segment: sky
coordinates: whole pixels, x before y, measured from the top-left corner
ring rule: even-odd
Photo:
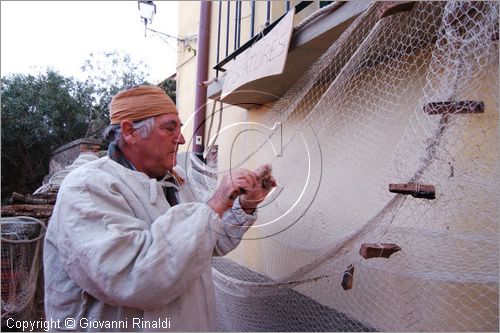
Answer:
[[[81,79],[85,77],[80,68],[92,52],[117,51],[130,54],[131,58],[136,62],[141,60],[150,66],[150,83],[157,83],[176,72],[177,42],[173,39],[167,39],[168,43],[150,31],[146,38],[144,25],[140,18],[137,1],[1,1],[1,77],[13,73],[36,74],[50,67],[65,75]],[[178,9],[176,1],[155,1],[157,11],[150,28],[172,35],[177,37],[178,23]]]

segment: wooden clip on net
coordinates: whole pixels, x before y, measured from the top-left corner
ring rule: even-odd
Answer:
[[[432,115],[445,114],[470,114],[483,113],[485,108],[483,101],[454,101],[452,102],[435,102],[429,103],[423,107],[423,111],[428,114]]]
[[[393,193],[403,194],[407,195],[411,195],[416,198],[435,199],[435,189],[433,185],[427,185],[415,183],[407,183],[405,184],[389,184],[389,191]]]
[[[354,266],[353,265],[349,265],[347,269],[344,272],[342,282],[341,284],[343,289],[346,290],[352,289],[353,283]]]
[[[383,257],[384,258],[389,258],[392,254],[401,250],[401,249],[398,245],[390,243],[366,243],[362,244],[359,252],[362,257],[366,259]]]

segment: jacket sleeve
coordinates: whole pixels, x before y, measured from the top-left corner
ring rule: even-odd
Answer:
[[[224,233],[223,228],[217,215],[205,203],[188,203],[171,208],[152,223],[137,218],[128,201],[128,197],[120,193],[119,184],[98,171],[84,177],[88,180],[61,188],[54,212],[55,222],[59,231],[56,237],[61,259],[68,274],[81,288],[102,301],[112,305],[118,305],[147,310],[167,304],[183,293],[209,267],[211,258],[218,236]]]
[[[252,214],[246,214],[240,205],[238,197],[234,203],[232,208],[226,211],[222,217],[221,229],[217,229],[216,234],[217,237],[215,247],[213,251],[213,255],[222,256],[233,250],[239,244],[245,233],[257,219],[257,215],[256,211]],[[210,199],[212,190],[207,184],[202,181],[198,181],[187,185],[192,189],[196,189],[196,195],[193,199],[206,203]],[[176,166],[175,169],[178,174],[189,182],[200,177],[193,168],[189,169],[190,172],[188,176],[183,168]],[[204,177],[203,180],[207,181]]]
[[[248,214],[241,208],[238,197],[232,208],[225,212],[222,218],[222,234],[218,235],[215,248],[214,249],[214,255],[218,256],[222,256],[235,249],[243,237],[244,234],[257,219],[257,214],[255,210],[253,214]]]

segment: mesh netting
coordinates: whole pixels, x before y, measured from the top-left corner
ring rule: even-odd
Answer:
[[[233,140],[233,148],[219,148],[219,156],[231,156],[229,161],[222,161],[220,170],[241,166],[251,168],[269,160],[280,184],[259,210],[259,219],[236,250],[226,258],[213,259],[217,298],[218,322],[221,330],[241,331],[286,330],[373,331],[498,331],[498,223],[499,219],[498,48],[498,2],[481,2],[414,2],[412,9],[385,16],[383,2],[374,2],[286,94],[267,111],[250,112],[251,122],[275,129],[263,136],[260,127],[231,139],[229,130],[220,134],[217,140]],[[388,192],[389,184],[416,184],[435,186],[435,200]],[[382,255],[367,260],[359,254],[362,244],[395,244],[402,250],[385,259]],[[209,177],[216,172],[206,167],[196,181],[213,190],[216,183]],[[352,280],[352,288],[343,289],[342,280]],[[234,151],[235,145],[246,148]],[[346,273],[351,264],[354,269]]]
[[[40,319],[42,314],[38,303],[37,305],[36,293],[41,291],[42,286],[39,280],[39,275],[41,267],[43,239],[45,232],[45,224],[39,220],[31,217],[23,216],[18,217],[5,217],[1,219],[1,289],[2,328],[6,323],[4,322],[9,318],[15,318],[18,320],[27,320]]]

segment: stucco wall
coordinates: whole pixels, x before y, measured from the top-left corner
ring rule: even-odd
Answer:
[[[180,44],[177,62],[177,105],[184,124],[183,132],[187,142],[180,151],[191,151],[193,145],[189,145],[193,132],[193,122],[194,102],[196,87],[196,73],[197,57],[186,45]],[[179,24],[178,28],[180,39],[198,34],[200,7],[200,1],[181,1],[179,5]],[[220,3],[213,1],[212,6],[210,33],[209,68],[208,81],[216,77],[216,71],[211,68],[217,64],[218,7]],[[228,125],[247,121],[247,111],[236,106],[225,105],[223,113],[223,128]],[[250,25],[251,1],[242,1],[240,46],[250,39]],[[267,1],[255,1],[255,35],[265,26],[267,6]],[[223,2],[221,14],[221,41],[219,61],[223,60],[226,56],[226,38],[227,2]],[[235,2],[231,2],[230,9],[229,48],[227,54],[231,54],[235,50],[234,39]],[[271,21],[275,20],[285,12],[285,3],[280,1],[271,1]],[[297,23],[317,9],[320,3],[315,2],[296,15],[294,22]],[[208,101],[207,108],[207,121],[205,125],[205,133],[208,134],[209,128],[209,118],[212,107],[212,101]],[[188,42],[191,48],[197,49],[197,37]],[[227,155],[222,151],[219,158],[227,160]],[[295,6],[299,1],[291,1],[291,6]],[[216,118],[214,127],[218,126]],[[216,135],[214,129],[211,136]]]
[[[270,145],[266,145],[242,165],[252,168],[266,161],[272,161],[277,179],[284,189],[277,203],[294,202],[304,186],[305,172],[312,169],[311,182],[317,184],[304,193],[304,201],[310,205],[297,206],[278,228],[285,230],[266,238],[276,230],[262,225],[276,217],[272,205],[260,210],[259,221],[244,237],[257,240],[245,240],[228,256],[233,260],[270,278],[279,279],[316,259],[319,255],[343,242],[351,232],[362,228],[372,220],[374,226],[319,267],[317,274],[334,274],[331,278],[295,288],[305,295],[383,330],[399,330],[402,326],[412,330],[498,330],[498,230],[498,201],[491,199],[498,196],[499,180],[498,160],[499,144],[498,109],[498,64],[492,64],[481,77],[468,81],[469,92],[455,96],[456,100],[482,100],[486,106],[484,115],[457,115],[444,140],[442,159],[431,165],[421,181],[436,185],[437,197],[436,201],[424,201],[413,198],[389,203],[396,196],[388,191],[388,183],[407,182],[415,172],[426,146],[418,146],[430,137],[420,115],[424,87],[428,81],[427,68],[433,49],[427,49],[418,54],[405,56],[404,64],[384,63],[365,68],[351,77],[342,89],[349,92],[336,103],[337,109],[313,119],[310,125],[313,129],[323,126],[322,122],[330,121],[331,125],[318,140],[322,159],[318,160],[318,150],[312,150],[313,162],[306,163],[304,146],[299,142],[288,146],[281,157],[276,157]],[[232,106],[225,107],[219,143],[219,170],[226,170],[242,161],[259,146],[267,132],[257,124],[272,125],[265,122],[269,104],[248,111]],[[195,60],[179,69],[178,78],[181,112],[194,109]],[[389,260],[377,259],[366,261],[359,256],[359,244],[367,242],[393,241],[404,249]],[[180,32],[193,30],[192,17],[199,17],[194,4],[180,4]],[[356,270],[353,289],[345,292],[340,287],[342,273],[348,264],[355,264]],[[287,142],[304,123],[304,118],[299,117],[283,125],[283,141]],[[217,8],[214,2],[212,19],[210,65],[215,64]],[[382,86],[376,78],[396,67],[400,79]],[[314,131],[305,128],[305,142],[315,145]],[[472,318],[464,327],[453,326],[460,315]],[[469,184],[481,186],[480,192],[469,192]],[[379,100],[391,101],[396,95],[400,102],[382,105]],[[377,103],[363,96],[376,96]],[[297,219],[293,226],[285,221]],[[244,4],[242,18],[248,13]],[[257,16],[266,15],[261,8]],[[209,77],[213,78],[216,72],[210,71]],[[433,118],[430,127],[439,121]],[[273,1],[273,6],[284,5]]]
[[[387,192],[388,183],[406,182],[415,172],[425,150],[418,150],[418,143],[430,139],[432,132],[423,122],[422,109],[423,89],[429,78],[436,77],[428,74],[427,69],[432,54],[430,49],[415,56],[405,57],[406,67],[393,63],[380,64],[357,73],[343,88],[351,93],[338,103],[338,110],[330,110],[333,118],[332,125],[320,139],[323,161],[321,186],[308,211],[299,221],[283,232],[261,240],[244,242],[229,256],[234,260],[266,276],[279,279],[314,260],[318,254],[336,246],[352,231],[360,228],[387,208],[389,213],[379,217],[379,224],[390,223],[386,228],[375,228],[348,246],[337,256],[333,256],[318,274],[337,272],[338,277],[297,288],[301,292],[322,303],[384,330],[396,330],[401,326],[419,330],[417,318],[425,318],[424,330],[440,330],[447,327],[456,329],[457,316],[474,316],[481,312],[484,318],[469,322],[468,330],[498,330],[498,290],[497,286],[498,266],[496,262],[499,213],[491,199],[498,188],[498,155],[499,149],[497,95],[495,91],[498,69],[496,64],[482,70],[483,75],[467,82],[468,89],[453,98],[457,100],[479,100],[485,102],[485,113],[480,115],[458,115],[448,129],[441,148],[444,152],[424,175],[422,182],[436,185],[437,201],[420,201],[411,197],[404,204],[387,206],[394,194]],[[305,174],[306,166],[300,158],[306,159],[298,146],[284,151],[283,163],[269,153],[261,159],[274,160],[276,178],[285,185],[292,172]],[[380,259],[368,263],[357,254],[361,242],[385,242],[389,240],[402,246],[404,253],[390,260]],[[347,293],[340,289],[340,276],[348,264],[356,264],[355,288]],[[391,68],[398,68],[399,73],[406,73],[406,77],[395,85],[388,74],[386,86],[379,81],[373,85],[372,78],[387,72]],[[264,122],[266,107],[250,111],[249,121]],[[326,111],[323,117],[312,118],[311,127],[318,128],[330,120]],[[370,95],[389,102],[381,108],[373,109],[381,103],[362,97]],[[262,231],[255,227],[246,236],[257,238],[263,236]],[[263,209],[259,221],[268,221],[273,214]],[[292,201],[296,192],[285,189],[281,194],[290,196],[283,201]],[[301,118],[286,123],[285,127],[300,126]],[[401,92],[406,92],[397,105],[389,103],[396,96],[401,96]],[[486,182],[478,193],[476,182]],[[469,306],[471,298],[477,302],[476,306]],[[373,310],[383,303],[385,309]],[[424,121],[438,122],[438,117]],[[391,318],[379,315],[390,312]],[[455,251],[461,254],[456,257],[450,254]],[[333,116],[339,109],[342,116]]]

